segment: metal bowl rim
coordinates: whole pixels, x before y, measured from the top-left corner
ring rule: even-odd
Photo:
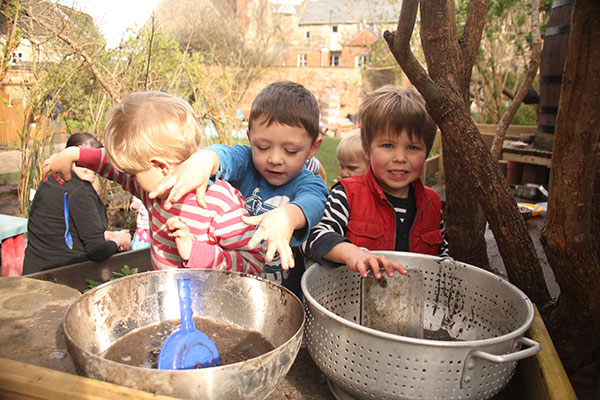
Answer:
[[[533,305],[530,299],[516,286],[501,277],[483,269],[455,260],[448,260],[441,257],[434,256],[416,253],[387,251],[371,251],[371,253],[385,255],[402,253],[410,256],[445,262],[451,262],[500,280],[519,295],[525,301],[527,308],[527,317],[524,323],[518,328],[504,335],[486,339],[463,341],[446,341],[415,338],[391,334],[366,327],[341,317],[330,311],[316,301],[307,288],[308,275],[312,268],[331,268],[316,263],[307,268],[302,277],[301,282],[301,287],[304,295],[309,304],[326,316],[347,327],[379,338],[396,342],[408,343],[438,347],[451,348],[478,348],[484,346],[493,345],[523,336],[530,327],[535,316]],[[342,265],[336,268],[346,267]]]
[[[77,302],[81,301],[84,296],[90,296],[99,289],[106,286],[116,280],[112,280],[103,283],[84,293],[67,308],[62,320],[63,331],[68,341],[75,346],[87,357],[114,365],[120,368],[131,368],[151,373],[165,372],[182,374],[187,373],[198,373],[198,371],[213,371],[235,366],[237,366],[245,361],[207,368],[184,370],[161,370],[154,368],[148,368],[130,365],[110,360],[88,351],[82,348],[71,336],[67,328],[66,321],[67,317],[71,312]],[[299,327],[290,338],[280,345],[269,351],[251,359],[252,360],[259,360],[270,355],[277,350],[286,346],[296,339],[298,335],[303,335],[306,321],[306,312],[302,303],[295,294],[288,289],[269,280],[255,275],[233,271],[225,271],[209,269],[196,269],[184,271],[177,269],[165,270],[148,271],[118,278],[119,280],[124,279],[132,279],[142,275],[164,273],[168,271],[194,273],[192,272],[208,273],[216,271],[223,273],[229,273],[256,279],[283,290],[289,294],[300,303],[302,311],[302,319]]]

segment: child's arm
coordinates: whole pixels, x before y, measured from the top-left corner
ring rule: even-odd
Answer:
[[[395,269],[404,275],[406,273],[402,265],[383,256],[376,256],[354,245],[344,236],[350,215],[347,197],[343,186],[337,184],[332,190],[327,200],[324,215],[319,224],[312,228],[308,240],[303,244],[302,249],[308,258],[320,263],[346,264],[351,270],[361,273],[362,276],[366,276],[368,270],[372,269],[377,278],[381,277],[380,267],[384,268],[390,277]]]
[[[257,228],[243,222],[243,218],[249,216],[244,199],[240,192],[228,183],[218,180],[207,190],[207,203],[218,204],[214,209],[218,213],[213,222],[214,231],[213,231],[214,238],[222,249],[226,252],[225,256],[228,260],[228,269],[260,275],[265,261],[265,247],[262,243],[257,246],[250,246],[250,242]]]
[[[73,164],[79,160],[80,154],[80,149],[76,146],[71,146],[51,156],[42,163],[42,178],[44,182],[47,182],[49,172],[58,183],[62,185],[65,181],[69,181],[71,178],[71,171]],[[59,173],[63,175],[64,180],[60,177]]]
[[[207,209],[205,210],[197,206],[193,196],[184,197],[181,202],[176,203],[170,211],[176,216],[169,219],[166,223],[171,231],[168,236],[174,237],[180,255],[185,261],[184,266],[194,268],[210,268],[231,270],[260,275],[264,261],[264,251],[262,247],[255,249],[249,249],[248,243],[255,229],[243,223],[241,217],[248,214],[242,196],[228,184],[222,181],[218,181],[209,187],[206,195]]]
[[[292,246],[299,246],[307,240],[309,235],[310,229],[321,221],[329,193],[328,189],[321,178],[307,171],[303,171],[299,178],[295,180],[296,185],[293,190],[293,195],[291,199],[291,203],[297,205],[302,211],[304,215],[305,225],[295,229],[291,243]]]
[[[383,267],[388,276],[392,277],[394,269],[398,271],[402,274],[406,274],[406,271],[401,264],[391,260],[383,255],[376,255],[358,247],[349,242],[340,242],[331,249],[330,251],[323,255],[323,258],[336,263],[347,265],[349,269],[355,272],[359,272],[361,276],[366,277],[370,268],[373,272],[374,276],[378,279],[382,278],[381,271],[381,267]]]
[[[116,182],[133,195],[140,199],[144,205],[148,206],[147,193],[137,186],[134,176],[125,173],[116,169],[109,163],[108,156],[104,148],[93,148],[81,147],[79,153],[79,159],[77,162],[77,166],[87,168],[95,171],[98,175],[110,180]]]
[[[88,168],[94,171],[99,175],[113,181],[117,182],[126,190],[145,201],[147,196],[137,186],[134,179],[129,175],[116,170],[108,163],[108,158],[104,148],[89,148],[85,147],[71,146],[53,155],[42,163],[42,172],[43,180],[47,182],[47,176],[50,172],[53,177],[59,184],[63,184],[71,179],[71,169],[74,162],[80,167]],[[64,180],[60,177],[59,173],[64,176]]]
[[[251,247],[265,239],[267,243],[266,261],[270,262],[277,251],[280,255],[281,265],[283,269],[293,268],[295,263],[291,246],[298,246],[305,242],[309,235],[310,229],[320,221],[323,215],[328,193],[326,186],[321,178],[305,170],[302,174],[289,183],[290,187],[291,202],[268,212],[251,218],[245,218],[244,221],[249,224],[258,225],[258,229],[250,243]]]
[[[199,205],[206,208],[205,198],[205,194],[210,177],[214,175],[219,170],[220,164],[219,158],[214,151],[206,149],[201,149],[177,167],[165,177],[149,195],[151,199],[156,198],[168,193],[163,205],[165,209],[170,209],[173,203],[180,200],[184,195],[192,191],[196,190],[196,198]]]

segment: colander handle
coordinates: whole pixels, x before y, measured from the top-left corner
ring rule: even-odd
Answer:
[[[525,337],[521,337],[516,340],[517,343],[530,347],[509,354],[497,355],[492,354],[479,350],[473,351],[470,355],[475,357],[479,357],[491,362],[500,363],[504,363],[516,361],[532,356],[539,352],[541,349],[541,344],[531,339]]]

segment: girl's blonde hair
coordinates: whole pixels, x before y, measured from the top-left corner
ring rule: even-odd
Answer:
[[[366,157],[364,153],[361,138],[361,134],[360,127],[351,131],[342,137],[336,149],[336,156],[339,162],[343,156],[347,155],[354,158],[361,158],[366,160]]]
[[[201,146],[202,134],[201,127],[190,105],[184,99],[165,93],[156,91],[135,92],[126,96],[120,104],[114,106],[110,111],[107,125],[105,129],[104,140],[107,153],[110,162],[115,168],[132,175],[151,168],[150,158],[160,156],[175,164],[179,164],[191,156]]]

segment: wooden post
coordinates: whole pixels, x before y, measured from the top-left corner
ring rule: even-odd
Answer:
[[[570,27],[570,22],[574,0],[554,0],[550,17],[544,38],[544,47],[542,53],[540,67],[540,87],[539,120],[533,147],[551,151],[553,146],[554,131],[559,102],[564,64],[567,56]]]

